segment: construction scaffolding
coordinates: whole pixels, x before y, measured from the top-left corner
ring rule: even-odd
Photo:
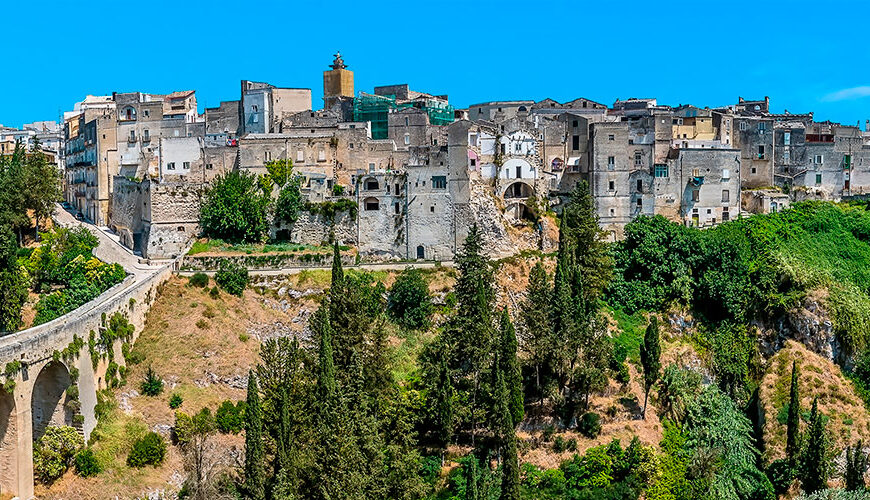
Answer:
[[[419,99],[403,102],[397,102],[395,95],[382,96],[360,92],[358,97],[354,99],[353,108],[353,120],[359,122],[371,122],[371,129],[372,139],[388,139],[388,114],[399,110],[409,108],[417,108],[426,112],[432,125],[446,125],[454,121],[454,107],[444,102],[436,99]]]

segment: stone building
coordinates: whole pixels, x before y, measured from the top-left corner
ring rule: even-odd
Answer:
[[[88,96],[83,102],[77,104],[74,111],[65,114],[64,130],[65,166],[64,200],[96,225],[106,225],[109,218],[111,177],[118,173],[118,156],[116,134],[116,113],[115,104],[109,96],[101,97]]]
[[[323,91],[324,109],[330,109],[337,105],[339,105],[348,98],[354,98],[354,77],[352,71],[348,70],[340,53],[338,51],[334,56],[334,60],[329,71],[323,71]]]
[[[279,131],[279,127],[284,113],[293,113],[312,109],[311,89],[301,88],[279,88],[267,83],[242,80],[241,85],[240,119],[239,134],[244,135],[250,133],[274,133]]]

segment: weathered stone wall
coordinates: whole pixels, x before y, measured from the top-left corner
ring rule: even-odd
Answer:
[[[182,258],[181,269],[185,271],[213,271],[218,270],[221,260],[228,260],[244,266],[250,270],[277,270],[295,268],[318,267],[326,267],[331,265],[332,259],[332,254],[327,252],[297,253],[225,256],[203,255],[187,255]],[[343,265],[354,265],[356,261],[356,254],[350,253],[342,253],[341,257]]]
[[[297,244],[316,245],[331,241],[333,236],[340,244],[351,245],[357,245],[357,221],[348,211],[336,214],[333,221],[323,214],[313,214],[304,210],[292,225],[280,224],[271,228],[271,237],[279,239],[285,239]]]

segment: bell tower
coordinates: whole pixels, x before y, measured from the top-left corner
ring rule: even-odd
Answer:
[[[354,94],[353,72],[347,68],[339,51],[334,56],[334,60],[331,66],[332,70],[324,71],[323,76],[323,89],[324,109],[328,109],[341,100],[342,97],[352,98]]]

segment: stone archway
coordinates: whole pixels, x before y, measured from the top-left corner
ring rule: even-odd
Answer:
[[[525,200],[534,194],[534,188],[526,182],[522,181],[516,181],[507,185],[503,193],[503,197],[505,200],[514,199],[520,199]]]
[[[532,212],[526,204],[524,200],[513,200],[505,207],[505,214],[515,222],[528,221],[535,220]]]
[[[0,493],[16,492],[18,488],[18,464],[19,442],[14,395],[0,389]]]
[[[71,384],[69,372],[63,363],[56,361],[52,361],[42,368],[33,385],[31,401],[33,440],[34,444],[40,439],[49,425],[59,426],[64,425],[72,426],[74,412],[66,406],[66,390]]]

